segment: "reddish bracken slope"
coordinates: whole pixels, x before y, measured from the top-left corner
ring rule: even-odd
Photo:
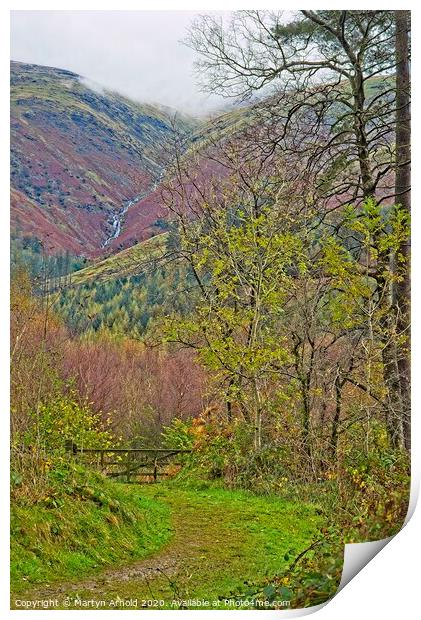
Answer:
[[[156,107],[134,103],[117,94],[106,92],[68,71],[47,67],[11,62],[11,219],[12,233],[20,236],[35,237],[42,241],[48,254],[67,250],[76,255],[95,256],[149,237],[160,230],[156,224],[163,212],[158,194],[148,195],[160,173],[163,154],[174,129],[168,113]],[[184,132],[195,126],[192,120],[181,117],[178,122]]]

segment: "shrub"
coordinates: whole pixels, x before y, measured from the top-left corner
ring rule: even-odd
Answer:
[[[92,412],[88,404],[81,404],[76,400],[77,396],[74,392],[68,396],[60,395],[54,399],[40,405],[37,411],[33,413],[34,421],[34,429],[41,444],[48,452],[63,450],[66,440],[71,439],[81,448],[110,447],[111,435],[108,431],[103,429],[103,423],[98,415]],[[28,439],[32,439],[33,431],[29,433]]]

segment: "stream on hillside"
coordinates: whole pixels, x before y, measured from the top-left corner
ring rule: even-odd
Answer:
[[[157,180],[154,183],[152,187],[147,190],[124,202],[122,208],[118,210],[113,210],[111,213],[111,217],[108,221],[111,225],[111,233],[101,245],[102,249],[106,248],[112,241],[120,236],[125,217],[131,206],[142,200],[155,191],[161,182],[164,176],[165,170],[161,170]]]

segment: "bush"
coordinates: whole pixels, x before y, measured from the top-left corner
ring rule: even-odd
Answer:
[[[304,550],[294,558],[289,551],[283,558],[290,562],[286,570],[274,577],[268,578],[261,582],[247,584],[245,591],[240,594],[236,593],[235,597],[245,598],[253,600],[255,609],[282,609],[286,608],[282,603],[289,602],[291,608],[303,608],[317,605],[327,601],[335,595],[340,582],[343,565],[343,545],[338,542],[337,532],[322,530],[319,538],[314,541],[311,546]]]
[[[162,436],[162,442],[164,447],[169,447],[177,449],[191,449],[193,445],[194,437],[191,431],[191,420],[186,421],[176,418],[171,421],[171,424],[163,429]]]
[[[192,454],[187,460],[187,466],[183,472],[184,476],[213,480],[219,480],[229,487],[250,490],[260,493],[271,493],[279,491],[279,484],[283,484],[287,479],[287,468],[285,463],[283,446],[268,446],[257,452],[253,451],[253,430],[245,423],[238,420],[234,421],[229,425],[220,422],[209,412],[200,417],[185,421],[173,420],[171,425],[165,428],[163,433],[164,444],[172,447],[192,449]]]
[[[11,455],[11,468],[12,498],[17,500],[25,498],[28,502],[37,501],[40,497],[51,494],[51,484],[55,474],[59,476],[68,457],[64,456],[66,440],[70,439],[79,446],[85,448],[106,447],[110,446],[112,437],[109,431],[104,428],[99,416],[92,413],[88,405],[78,403],[74,393],[68,395],[58,395],[47,402],[41,402],[36,410],[31,412],[30,420],[32,425],[23,433],[15,433],[12,444]]]
[[[108,431],[103,429],[103,423],[99,415],[92,413],[87,403],[81,404],[76,400],[77,396],[74,392],[67,396],[59,395],[54,399],[40,405],[37,411],[32,414],[34,421],[34,429],[27,434],[26,441],[38,440],[42,447],[47,451],[63,451],[66,440],[70,439],[80,447],[90,448],[103,447],[110,447],[111,435]]]
[[[378,540],[396,534],[402,526],[408,509],[410,486],[410,466],[408,454],[403,451],[386,450],[381,452],[374,451],[366,455],[356,454],[354,458],[348,457],[339,482],[341,501],[344,510],[353,515],[345,542],[363,542],[369,540]]]

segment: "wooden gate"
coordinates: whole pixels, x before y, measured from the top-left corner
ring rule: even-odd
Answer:
[[[162,448],[107,448],[89,449],[79,448],[73,441],[67,441],[65,449],[81,462],[97,469],[109,477],[122,478],[127,482],[138,481],[140,477],[155,481],[159,478],[171,475],[168,469],[171,459],[174,464],[174,458],[179,455],[188,453],[192,450],[184,449]]]

